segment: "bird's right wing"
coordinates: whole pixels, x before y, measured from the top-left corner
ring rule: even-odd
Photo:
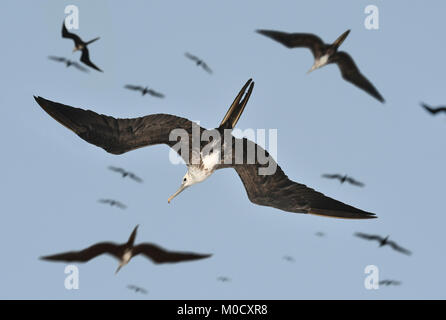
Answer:
[[[211,256],[211,254],[201,254],[189,252],[185,252],[169,251],[156,245],[148,243],[143,243],[134,247],[132,251],[134,256],[140,254],[144,255],[155,263],[157,264],[166,263],[177,263],[179,262],[195,260],[207,258]]]
[[[364,185],[364,183],[358,181],[352,178],[348,177],[347,176],[347,181],[351,184],[359,187],[363,187]]]
[[[384,103],[385,100],[371,82],[362,74],[349,54],[345,52],[337,51],[331,58],[331,62],[337,64],[341,72],[343,79],[353,84],[359,88],[365,91],[374,97],[381,102]]]
[[[186,57],[194,61],[199,61],[200,59],[198,57],[187,52],[185,54]]]
[[[368,240],[375,240],[380,241],[384,239],[381,236],[377,235],[372,235],[359,232],[356,232],[355,235],[356,236],[360,238],[362,238]]]
[[[144,88],[142,86],[130,85],[125,85],[124,87],[127,89],[131,90],[142,91],[143,91]]]
[[[288,33],[279,31],[267,30],[257,30],[257,32],[274,40],[280,43],[289,48],[305,47],[311,50],[315,58],[321,57],[321,51],[325,45],[323,41],[317,36],[313,34],[303,33]]]
[[[323,174],[322,176],[323,178],[332,179],[339,179],[343,177],[339,174]]]
[[[63,57],[52,56],[48,56],[48,59],[59,62],[63,62],[67,61],[67,59]]]
[[[102,254],[109,254],[114,256],[119,259],[122,250],[120,246],[114,243],[108,242],[103,242],[91,246],[83,250],[79,251],[73,251],[42,257],[39,259],[55,261],[76,262],[85,262],[98,256]]]
[[[196,126],[199,130],[205,130],[188,119],[166,114],[154,114],[143,117],[130,119],[118,119],[108,116],[98,114],[92,111],[72,107],[38,97],[34,97],[38,104],[52,117],[60,123],[75,133],[84,140],[101,148],[112,154],[121,154],[136,149],[147,146],[159,144],[165,144],[172,147],[179,142],[181,147],[186,144],[192,145],[192,125]],[[189,140],[178,142],[176,136],[174,141],[168,139],[173,129],[181,129],[188,133]],[[185,161],[189,161],[185,154],[180,154],[180,150],[176,150]]]
[[[210,74],[214,73],[213,72],[209,66],[204,62],[202,64],[203,69]]]
[[[109,168],[109,170],[120,173],[125,173],[125,170],[122,168],[111,166],[107,167]]]
[[[79,70],[84,72],[88,72],[88,69],[84,67],[78,63],[76,62],[72,62],[72,65]]]

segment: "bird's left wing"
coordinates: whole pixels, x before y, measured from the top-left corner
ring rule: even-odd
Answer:
[[[184,142],[192,146],[192,126],[195,125],[199,130],[205,130],[187,119],[167,114],[154,114],[143,117],[130,119],[118,119],[108,116],[98,114],[92,111],[72,107],[38,97],[34,97],[38,104],[52,117],[60,123],[75,133],[84,140],[101,148],[112,154],[121,154],[136,149],[147,146],[159,144],[165,144],[172,147],[178,143],[176,136],[173,142],[169,137],[173,129],[181,129],[188,133],[189,140]],[[176,150],[185,160],[189,161],[184,154],[180,154],[180,150]],[[183,145],[183,141],[181,141],[181,148]]]
[[[211,254],[201,254],[189,252],[185,252],[169,251],[156,245],[148,243],[143,243],[134,247],[133,251],[133,255],[143,254],[144,255],[155,263],[157,264],[166,263],[177,263],[179,262],[195,260],[207,258],[211,256]]]
[[[408,250],[398,245],[396,242],[392,241],[388,241],[388,244],[395,250],[402,253],[407,255],[411,255],[411,251]]]
[[[202,64],[203,69],[209,73],[210,74],[212,74],[213,73],[211,68],[204,62]]]
[[[337,51],[331,58],[330,63],[336,63],[340,70],[343,78],[371,95],[384,104],[384,99],[378,91],[373,85],[359,70],[351,56],[345,52]]]
[[[85,47],[82,51],[81,57],[80,60],[81,61],[85,64],[98,71],[103,72],[103,71],[94,64],[91,61],[89,55],[89,50]]]
[[[233,159],[231,165],[220,165],[219,168],[232,167],[236,170],[243,183],[250,201],[259,205],[272,207],[289,212],[304,213],[326,216],[341,218],[364,219],[375,218],[375,214],[361,210],[328,197],[302,184],[290,180],[274,160],[263,148],[251,141],[244,138],[243,140],[235,138],[235,142],[232,153]],[[267,164],[260,164],[257,159],[253,165],[246,161],[246,152],[243,152],[244,159],[238,158],[237,153],[240,155],[240,148],[237,149],[237,139],[239,144],[243,143],[243,151],[256,150],[257,155],[262,154],[266,157],[262,162]],[[264,169],[268,166],[271,168],[277,167],[274,173],[262,175],[258,173],[260,168]]]
[[[155,97],[162,98],[166,97],[164,95],[164,94],[161,93],[151,89],[150,90],[149,88],[148,93],[151,95]]]
[[[351,184],[356,186],[363,187],[364,185],[364,183],[358,181],[350,177],[347,177],[347,181]]]
[[[83,42],[80,37],[75,34],[68,31],[65,25],[65,20],[63,23],[62,29],[62,33],[61,33],[63,38],[67,38],[72,39],[75,43],[77,45],[83,43]]]

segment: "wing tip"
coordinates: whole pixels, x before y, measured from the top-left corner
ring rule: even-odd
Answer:
[[[317,215],[325,217],[328,217],[342,219],[364,220],[369,219],[377,219],[378,217],[373,213],[359,210],[355,212],[356,211],[349,211],[333,210],[315,209],[311,209],[308,213],[308,214]]]

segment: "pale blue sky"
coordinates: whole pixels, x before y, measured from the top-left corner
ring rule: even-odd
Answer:
[[[0,186],[2,197],[0,298],[113,299],[139,298],[166,299],[232,298],[237,299],[328,299],[446,298],[444,291],[446,260],[442,251],[446,221],[444,203],[446,150],[444,140],[446,122],[443,117],[432,118],[419,107],[420,100],[435,104],[446,103],[443,31],[438,25],[446,9],[445,1],[414,2],[400,1],[126,1],[7,1],[0,3],[3,14],[0,24],[2,42],[1,81],[2,182]],[[184,116],[212,129],[218,125],[241,86],[252,76],[256,86],[238,128],[278,129],[278,163],[290,178],[354,206],[377,213],[379,219],[364,221],[341,220],[289,213],[250,203],[235,170],[219,170],[208,180],[185,191],[169,205],[166,200],[177,188],[187,168],[169,163],[167,146],[149,147],[118,156],[88,144],[48,116],[33,100],[34,95],[118,117],[134,117],[161,112]],[[175,265],[155,265],[141,257],[136,258],[115,277],[116,261],[106,255],[80,266],[80,289],[69,291],[64,288],[64,264],[39,261],[38,256],[85,247],[103,240],[126,241],[135,224],[141,224],[136,242],[153,241],[167,248],[215,254],[211,259]],[[313,60],[309,50],[290,50],[254,32],[258,28],[315,33],[329,43],[347,29],[353,30],[341,47],[352,55],[364,74],[371,80],[386,99],[385,106],[341,78],[334,64],[306,76]],[[78,59],[79,53],[71,54],[73,43],[59,36],[65,5],[74,4],[80,8],[80,28],[77,32],[85,41],[100,35],[101,39],[90,46],[91,59],[105,72],[82,73],[47,60],[48,54]],[[411,258],[352,236],[357,231],[387,235],[414,252]],[[402,286],[369,291],[364,288],[364,267],[370,264],[378,265],[381,277],[403,281]],[[366,183],[363,189],[320,178],[321,173],[347,173]],[[380,8],[380,29],[372,31],[364,29],[364,8],[371,3]],[[123,89],[125,83],[147,85],[167,95],[162,101]],[[109,165],[124,167],[146,179],[141,185],[107,170]],[[185,50],[204,58],[215,72],[210,76],[184,57]],[[115,198],[129,205],[125,211],[97,204],[98,198]],[[126,289],[127,284],[138,284],[150,292],[141,297]],[[216,281],[218,275],[231,277],[229,284]],[[294,256],[295,263],[284,262],[283,255]],[[326,238],[315,237],[316,231],[326,232]]]

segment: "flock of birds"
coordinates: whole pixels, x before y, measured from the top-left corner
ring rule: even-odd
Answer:
[[[258,145],[245,138],[239,139],[233,137],[228,141],[218,138],[200,144],[199,149],[200,158],[198,164],[191,161],[192,142],[187,144],[188,156],[183,155],[179,150],[175,150],[183,159],[187,166],[187,172],[181,181],[179,189],[168,199],[169,203],[179,194],[189,187],[205,180],[217,170],[225,168],[234,168],[243,183],[250,201],[255,204],[290,212],[319,215],[338,218],[367,219],[376,218],[375,213],[367,212],[326,196],[302,184],[290,180],[278,165],[274,174],[262,175],[259,170],[267,166],[256,159],[254,163],[248,163],[245,153],[239,160],[236,152],[230,152],[233,161],[226,162],[224,150],[234,151],[236,145],[242,145],[244,150],[248,150],[252,147],[266,155],[269,162],[275,163],[274,159]],[[36,102],[46,113],[87,142],[102,148],[107,152],[118,155],[142,147],[159,144],[164,144],[172,148],[177,142],[169,139],[170,132],[175,129],[183,129],[190,134],[194,125],[202,132],[206,130],[190,120],[169,114],[152,114],[144,117],[131,119],[116,119],[112,117],[51,101],[41,97],[35,97]],[[282,44],[288,48],[309,48],[314,56],[314,63],[308,73],[331,63],[337,64],[344,79],[369,94],[382,103],[386,102],[373,84],[362,74],[349,54],[338,49],[350,33],[349,29],[341,35],[332,43],[325,43],[317,35],[305,33],[288,33],[270,30],[257,30],[258,33]],[[77,262],[86,262],[102,254],[110,254],[119,261],[116,273],[135,256],[142,254],[156,264],[182,262],[210,258],[210,254],[170,251],[152,243],[134,244],[138,226],[136,226],[127,242],[119,244],[108,242],[101,242],[79,251],[73,251],[45,256],[41,259],[52,261]],[[51,60],[86,71],[88,67],[100,72],[104,72],[91,61],[88,46],[99,39],[98,37],[86,42],[74,33],[69,32],[63,22],[61,37],[74,40],[74,51],[81,51],[80,63],[62,57],[50,56]],[[220,133],[234,128],[241,116],[253,91],[254,83],[250,78],[236,96],[219,126],[211,130]],[[370,241],[378,241],[380,247],[387,246],[403,254],[410,255],[410,251],[389,240],[389,236],[385,237],[356,232],[355,236]],[[345,174],[322,174],[323,178],[339,180],[341,184],[346,183],[363,188],[365,184]],[[150,95],[157,98],[165,98],[163,94],[149,87],[127,84],[124,88]],[[141,184],[143,180],[135,174],[122,168],[110,166],[109,169]],[[212,69],[200,58],[187,52],[185,56],[211,75]],[[100,203],[125,209],[125,204],[113,199],[99,199]],[[446,111],[446,107],[435,108],[422,104],[427,111],[433,114]],[[208,144],[221,147],[217,152],[207,154],[203,151]],[[129,290],[146,294],[146,290],[135,285],[128,285]],[[398,280],[383,280],[382,285],[400,285]],[[230,278],[221,275],[217,280],[223,282],[229,282]],[[283,256],[284,261],[294,262],[294,258],[290,256]],[[325,233],[317,231],[316,236],[324,237]]]

